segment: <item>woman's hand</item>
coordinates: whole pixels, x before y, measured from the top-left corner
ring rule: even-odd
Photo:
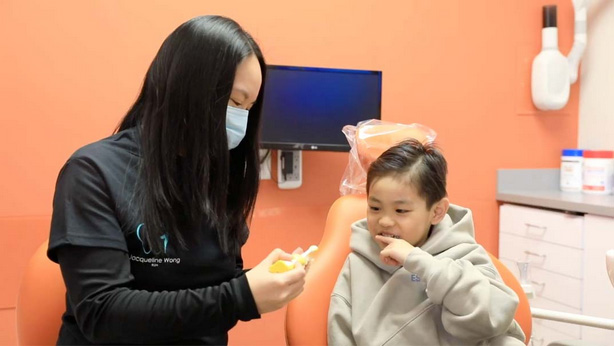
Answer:
[[[387,245],[380,253],[380,258],[385,264],[395,266],[403,265],[404,261],[414,248],[414,247],[406,241],[401,239],[398,239],[376,235],[375,239]]]
[[[303,291],[305,282],[305,269],[300,263],[296,263],[295,268],[283,273],[273,273],[269,272],[269,268],[276,260],[292,260],[292,256],[279,249],[274,249],[263,261],[246,273],[246,275],[250,288],[260,314],[271,312],[280,309],[297,296]]]

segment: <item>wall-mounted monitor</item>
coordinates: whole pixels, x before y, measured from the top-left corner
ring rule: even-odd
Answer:
[[[350,147],[344,135],[341,131],[344,125],[354,125],[363,120],[381,118],[382,72],[376,71],[272,65],[268,65],[263,98],[261,144],[262,148],[289,150],[349,151]]]

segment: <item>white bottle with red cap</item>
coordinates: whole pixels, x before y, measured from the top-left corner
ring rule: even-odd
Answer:
[[[590,194],[611,194],[614,181],[614,151],[602,150],[584,150],[583,155],[584,160],[583,169],[583,185],[582,192]]]

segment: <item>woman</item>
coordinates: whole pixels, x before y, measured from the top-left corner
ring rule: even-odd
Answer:
[[[146,343],[157,344],[226,344],[228,331],[240,320],[246,321],[282,307],[303,290],[305,271],[300,267],[283,274],[268,273],[268,266],[278,259],[290,259],[289,254],[277,249],[251,271],[243,271],[241,248],[248,236],[247,222],[253,211],[259,183],[258,135],[265,65],[261,51],[252,38],[234,21],[220,16],[206,16],[193,19],[181,25],[165,40],[147,72],[141,93],[113,136],[78,149],[62,168],[56,185],[48,257],[60,264],[67,290],[66,309],[57,344]]]

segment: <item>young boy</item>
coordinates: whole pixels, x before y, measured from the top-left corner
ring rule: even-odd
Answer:
[[[410,139],[390,148],[370,165],[367,178],[368,217],[353,224],[350,244],[352,251],[348,257],[331,296],[328,325],[328,345],[524,345],[524,335],[520,327],[513,319],[518,302],[516,294],[504,284],[485,250],[475,242],[471,210],[449,204],[446,189],[447,163],[441,153],[431,144],[424,144]]]

